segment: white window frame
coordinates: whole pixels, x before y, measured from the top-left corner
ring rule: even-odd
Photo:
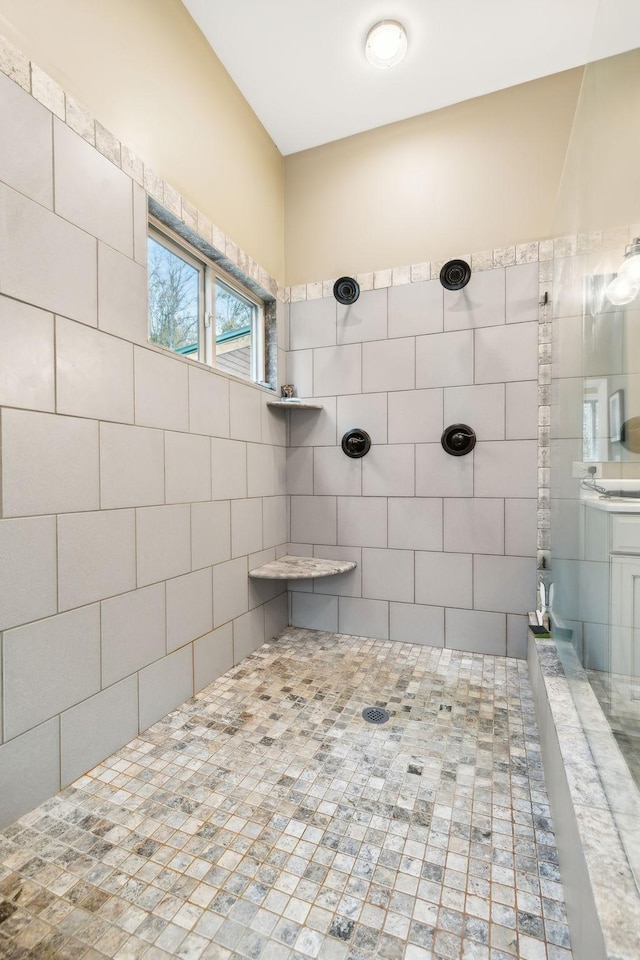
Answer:
[[[265,376],[265,303],[238,281],[154,217],[149,217],[148,236],[164,246],[198,270],[200,277],[198,335],[198,356],[189,358],[244,380],[263,384]],[[240,298],[254,308],[251,321],[251,368],[249,377],[228,371],[217,363],[215,321],[216,284],[218,280]],[[164,349],[169,349],[148,338],[150,342]],[[170,351],[177,356],[182,355],[177,351]]]

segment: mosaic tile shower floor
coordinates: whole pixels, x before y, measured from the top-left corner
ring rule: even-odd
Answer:
[[[568,932],[526,665],[521,661],[291,628],[54,798],[0,833],[0,957],[11,958],[190,960],[302,960],[307,957],[340,960],[571,960]],[[365,724],[361,709],[384,704],[392,716],[384,726]]]

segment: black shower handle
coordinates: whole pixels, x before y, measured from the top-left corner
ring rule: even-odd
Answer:
[[[454,424],[445,429],[441,438],[441,443],[445,451],[452,456],[462,456],[467,454],[472,451],[476,443],[476,435],[474,430],[466,424]]]

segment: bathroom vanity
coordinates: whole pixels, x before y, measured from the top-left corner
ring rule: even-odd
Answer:
[[[608,596],[599,598],[606,621],[602,626],[605,636],[608,632],[608,662],[597,665],[612,675],[611,691],[613,712],[623,711],[628,714],[630,707],[640,696],[640,563],[640,498],[604,497],[595,493],[583,491],[586,560],[597,564],[608,563],[608,577],[602,579],[602,583],[608,586]],[[607,481],[602,485],[622,491],[638,489],[638,481]],[[590,585],[581,583],[583,597]],[[592,666],[587,659],[586,667]]]

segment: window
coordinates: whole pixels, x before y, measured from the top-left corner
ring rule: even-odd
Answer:
[[[230,373],[260,382],[264,382],[264,304],[223,271],[219,266],[182,242],[151,224],[148,237],[148,276],[149,340],[164,348],[225,370]]]

